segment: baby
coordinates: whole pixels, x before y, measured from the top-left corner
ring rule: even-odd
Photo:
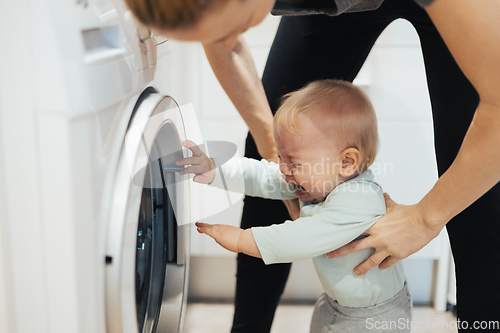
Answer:
[[[312,258],[318,275],[325,292],[316,303],[309,332],[410,332],[412,303],[401,262],[383,270],[373,269],[358,277],[352,270],[375,251],[370,249],[332,259],[326,258],[323,254],[338,248],[357,238],[386,213],[383,191],[368,168],[374,161],[378,147],[378,132],[375,111],[367,96],[357,87],[347,82],[335,80],[315,81],[299,90],[286,95],[274,118],[274,134],[280,163],[241,158],[216,167],[214,160],[209,158],[192,142],[187,141],[183,144],[193,152],[193,157],[177,161],[178,165],[191,165],[180,173],[195,173],[194,181],[235,191],[244,191],[246,195],[283,200],[298,198],[301,204],[300,218],[266,227],[256,227],[244,230],[233,226],[197,223],[198,231],[207,234],[227,250],[260,258],[267,264],[280,263]],[[244,188],[238,188],[238,179],[244,179]]]

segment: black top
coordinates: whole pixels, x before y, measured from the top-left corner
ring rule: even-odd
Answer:
[[[307,15],[324,14],[332,16],[340,15],[345,12],[356,12],[374,10],[380,6],[384,0],[277,0],[271,14],[285,16],[294,16]],[[422,7],[424,7],[432,3],[435,0],[413,0]]]

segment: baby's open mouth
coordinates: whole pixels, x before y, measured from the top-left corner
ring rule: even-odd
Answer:
[[[307,193],[307,192],[301,185],[295,184],[294,185],[294,192],[298,191],[303,193]]]

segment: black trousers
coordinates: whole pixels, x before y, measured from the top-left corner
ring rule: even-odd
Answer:
[[[439,175],[443,174],[455,159],[479,101],[478,94],[457,65],[425,11],[410,0],[387,0],[375,11],[343,14],[337,17],[330,17],[322,15],[295,17],[283,17],[270,52],[262,81],[273,112],[277,110],[280,98],[286,93],[300,88],[309,82],[320,79],[336,78],[351,81],[355,78],[380,33],[395,19],[402,18],[412,23],[420,37],[433,113],[435,144]],[[499,320],[498,301],[500,297],[500,279],[495,272],[495,265],[500,263],[500,186],[498,185],[448,223],[447,227],[456,266],[458,318],[472,326],[474,321]],[[278,264],[265,266],[261,260],[242,255],[238,256],[235,312],[232,333],[269,333],[275,311],[289,274],[290,264]],[[241,224],[242,228],[280,223],[290,218],[282,202],[250,197],[246,197]],[[246,142],[246,156],[260,159],[253,138],[249,135]]]

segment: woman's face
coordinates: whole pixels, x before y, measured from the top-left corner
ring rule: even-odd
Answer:
[[[226,48],[230,49],[234,48],[236,41],[240,35],[250,28],[259,24],[271,10],[276,0],[229,0],[226,4],[219,8],[209,10],[202,16],[200,21],[193,27],[168,30],[159,30],[161,34],[174,39],[186,41],[199,41],[204,44],[219,43]]]

